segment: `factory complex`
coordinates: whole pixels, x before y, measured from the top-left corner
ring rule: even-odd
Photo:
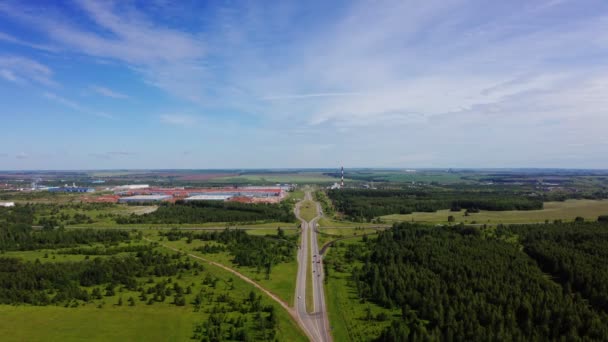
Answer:
[[[288,190],[292,189],[292,185],[280,185],[268,187],[249,186],[245,187],[200,188],[176,188],[150,187],[146,185],[138,185],[132,186],[126,185],[113,188],[116,198],[117,203],[137,203],[167,201],[183,200],[187,202],[192,201],[210,200],[215,201],[232,201],[244,203],[277,203],[284,199]],[[110,198],[104,198],[105,201]]]

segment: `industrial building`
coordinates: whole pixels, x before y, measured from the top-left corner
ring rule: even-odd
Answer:
[[[118,200],[119,203],[144,203],[155,202],[164,201],[172,199],[172,196],[168,195],[137,195],[135,196],[123,197]]]
[[[15,205],[15,203],[13,202],[0,202],[0,207],[14,207]]]

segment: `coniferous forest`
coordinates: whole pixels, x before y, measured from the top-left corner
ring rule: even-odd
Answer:
[[[361,300],[373,302],[387,308],[398,309],[401,314],[377,337],[377,341],[432,340],[605,340],[608,336],[608,317],[606,313],[606,266],[608,262],[607,245],[608,224],[572,224],[505,227],[499,228],[494,236],[475,228],[451,227],[432,228],[408,224],[399,224],[362,244],[354,254],[363,265],[352,270],[352,284]]]

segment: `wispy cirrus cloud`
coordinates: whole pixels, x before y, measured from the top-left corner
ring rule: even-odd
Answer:
[[[17,56],[0,56],[0,77],[4,78],[5,80],[19,84],[34,83],[55,87],[58,84],[52,79],[53,71],[48,67],[29,58]]]
[[[48,36],[54,45],[59,45],[65,50],[99,58],[106,58],[122,62],[140,73],[146,82],[162,89],[178,97],[200,102],[203,92],[199,85],[206,69],[198,63],[205,56],[204,41],[195,34],[170,28],[150,20],[130,3],[99,2],[95,1],[79,0],[77,2],[79,8],[96,26],[96,30],[85,29],[67,18],[52,7],[38,7],[12,3],[0,4],[0,11],[17,21],[29,24],[33,28]],[[105,34],[98,33],[105,30]]]
[[[23,40],[17,38],[4,32],[0,32],[0,41],[5,42],[11,43],[17,45],[26,46],[34,49],[46,51],[51,52],[58,52],[58,49],[54,47],[49,45],[33,43]]]
[[[109,119],[113,118],[113,116],[109,114],[90,109],[76,102],[58,95],[54,93],[50,92],[44,92],[43,96],[49,100],[53,101],[61,105],[82,113],[104,118]]]
[[[129,96],[106,87],[95,85],[93,85],[89,87],[95,92],[103,96],[118,99],[127,99],[130,97]]]

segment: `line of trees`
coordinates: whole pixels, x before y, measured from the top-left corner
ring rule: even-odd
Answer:
[[[372,301],[384,307],[401,309],[401,316],[382,332],[377,341],[429,340],[551,340],[565,338],[569,340],[603,340],[608,334],[608,318],[604,312],[592,310],[581,295],[565,293],[542,273],[533,260],[519,250],[518,246],[497,238],[484,238],[476,229],[460,228],[430,228],[416,225],[400,224],[361,245],[362,250],[354,254],[364,265],[353,269],[352,282],[362,300]]]
[[[166,203],[161,204],[157,210],[151,213],[140,215],[121,216],[114,219],[119,224],[180,224],[214,222],[241,222],[270,221],[291,222],[295,220],[293,213],[289,204],[285,203],[275,204],[256,203],[254,204],[233,202],[211,201],[192,201],[190,202],[178,201],[174,204]]]

